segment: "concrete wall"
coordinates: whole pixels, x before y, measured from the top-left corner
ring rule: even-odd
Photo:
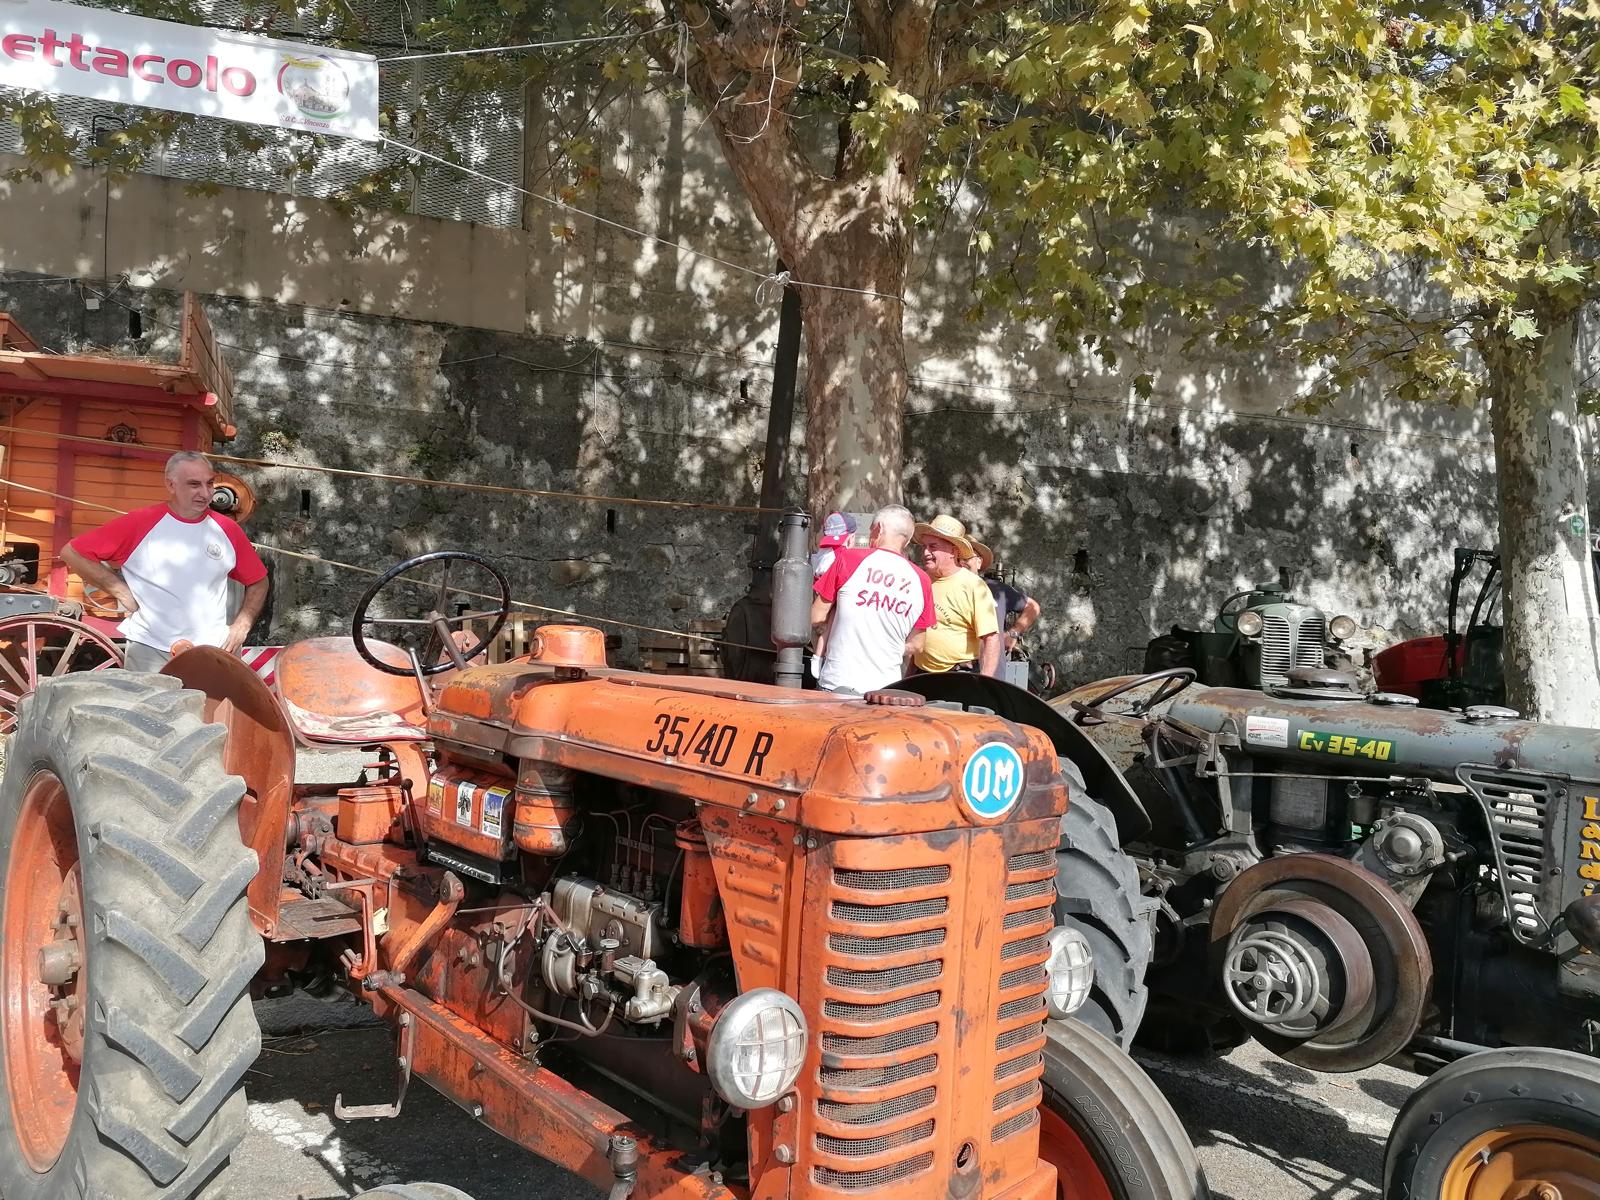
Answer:
[[[199,290],[240,380],[240,455],[534,488],[719,503],[754,503],[758,484],[778,304],[757,298],[756,277],[530,203],[524,232],[414,218],[352,219],[315,200],[233,190],[192,198],[174,181],[141,176],[108,185],[84,173],[60,182],[0,184],[8,219],[0,240],[0,302],[47,344],[162,352],[182,288]],[[1486,423],[1473,413],[1391,406],[1361,391],[1315,422],[1284,410],[1303,381],[1274,359],[1184,350],[1181,332],[1154,324],[1131,339],[1116,370],[1055,350],[1043,330],[960,321],[976,262],[966,255],[959,218],[920,255],[910,316],[913,386],[907,421],[908,503],[919,513],[953,509],[979,528],[1046,608],[1040,648],[1076,680],[1133,666],[1145,639],[1174,622],[1202,622],[1229,591],[1283,574],[1303,598],[1355,616],[1381,642],[1439,626],[1451,546],[1493,544],[1494,483]],[[541,604],[656,626],[721,614],[742,588],[752,518],[734,513],[486,497],[267,469],[250,473],[265,503],[253,524],[260,541],[374,568],[417,550],[453,546],[480,550],[510,564],[516,594]],[[767,268],[771,247],[743,210],[695,113],[641,103],[609,122],[608,171],[592,203],[601,214],[758,270]],[[279,636],[330,631],[346,620],[363,579],[303,564],[280,572]],[[109,276],[127,281],[94,313],[74,280]],[[130,346],[121,303],[142,308],[146,340]],[[1155,394],[1137,398],[1130,379],[1151,371]],[[1159,230],[1166,244],[1181,247],[1182,225]],[[796,412],[797,464],[804,413]]]

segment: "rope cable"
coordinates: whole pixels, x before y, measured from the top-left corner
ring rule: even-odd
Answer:
[[[263,468],[321,473],[339,477],[368,479],[386,482],[466,491],[475,493],[512,495],[648,507],[702,510],[736,513],[762,513],[787,511],[780,508],[675,500],[663,500],[451,481],[342,468],[231,455],[218,452],[205,455],[210,460]],[[114,448],[132,445],[144,449],[151,448],[99,438],[0,424],[0,434],[10,434]]]
[[[774,648],[728,642],[719,637],[647,625],[582,613],[512,598],[510,606],[538,613],[551,614],[568,620],[631,629],[636,631],[667,635],[673,638],[766,653],[776,653]],[[253,542],[257,549],[278,555],[341,569],[369,577],[380,577],[384,572],[299,551]],[[0,477],[0,487],[11,487],[63,501],[72,505],[126,516],[128,511],[36,487]],[[500,600],[499,596],[458,588],[450,588],[453,594],[477,599]],[[438,584],[400,577],[416,586],[433,588]]]

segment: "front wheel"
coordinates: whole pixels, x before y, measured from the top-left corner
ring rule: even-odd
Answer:
[[[1505,1047],[1468,1055],[1433,1075],[1406,1101],[1396,1120],[1385,1155],[1385,1197],[1389,1200],[1518,1200],[1553,1197],[1563,1200],[1600,1200],[1600,1063],[1585,1055],[1545,1048]]]
[[[1055,922],[1083,934],[1093,953],[1094,974],[1091,994],[1072,1019],[1086,1023],[1127,1050],[1142,1021],[1148,997],[1145,979],[1155,946],[1152,919],[1155,901],[1142,896],[1137,865],[1119,846],[1115,819],[1108,808],[1088,795],[1082,776],[1069,762],[1061,764],[1071,788],[1068,810],[1061,821],[1061,838],[1057,852]]]
[[[1048,1022],[1044,1061],[1040,1156],[1057,1168],[1057,1200],[1205,1200],[1210,1194],[1193,1146],[1176,1114],[1148,1076],[1111,1041],[1076,1020]]]
[[[259,1033],[246,990],[264,955],[249,920],[244,894],[258,861],[241,843],[236,812],[244,785],[222,768],[223,728],[202,721],[203,696],[169,677],[109,671],[48,680],[21,707],[0,792],[0,1194],[7,1200],[63,1200],[84,1196],[136,1200],[184,1200],[211,1195],[246,1127],[241,1079],[259,1052]]]

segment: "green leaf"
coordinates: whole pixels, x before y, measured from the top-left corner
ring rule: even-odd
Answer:
[[[1532,340],[1541,336],[1541,331],[1532,317],[1524,314],[1515,317],[1508,326],[1508,332],[1514,340]]]

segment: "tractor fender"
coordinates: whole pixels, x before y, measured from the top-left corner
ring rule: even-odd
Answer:
[[[272,938],[278,918],[288,816],[292,802],[295,765],[295,739],[285,710],[267,686],[244,661],[215,647],[198,645],[175,655],[160,672],[205,695],[203,720],[222,724],[227,730],[223,751],[223,769],[244,779],[245,791],[238,817],[242,840],[256,853],[260,867],[247,892],[251,920],[262,937]]]
[[[1000,718],[1036,728],[1049,738],[1058,756],[1074,765],[1080,772],[1089,794],[1110,810],[1115,821],[1119,843],[1123,846],[1151,831],[1152,822],[1147,809],[1117,765],[1088,735],[1047,703],[1032,694],[998,679],[966,671],[916,675],[892,685],[895,689],[911,691],[931,701],[959,703],[965,707],[978,706],[992,711]]]

